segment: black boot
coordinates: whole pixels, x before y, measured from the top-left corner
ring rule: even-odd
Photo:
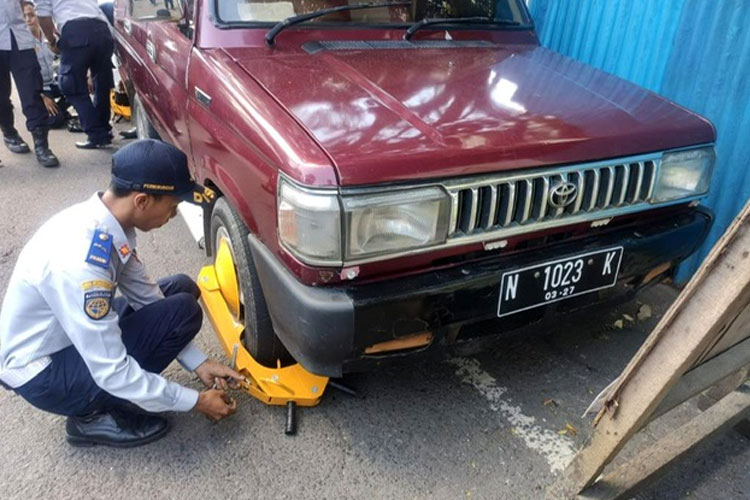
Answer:
[[[35,154],[38,161],[43,167],[55,167],[59,166],[59,161],[52,151],[49,149],[48,142],[48,130],[33,130],[32,134],[34,141]]]
[[[5,129],[3,131],[4,141],[6,146],[11,152],[21,154],[29,153],[30,151],[28,144],[21,138],[17,131],[14,128],[9,130]]]
[[[106,412],[99,412],[84,416],[69,416],[66,424],[67,442],[74,446],[88,446],[101,445],[126,448],[146,444],[157,440],[166,435],[169,429],[168,421],[162,417],[154,415],[131,412],[118,407]]]

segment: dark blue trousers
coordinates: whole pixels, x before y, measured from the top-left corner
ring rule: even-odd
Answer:
[[[39,64],[33,49],[19,50],[14,36],[11,31],[11,51],[0,50],[0,127],[4,135],[13,135],[17,134],[14,124],[13,107],[10,100],[11,88],[11,72],[15,81],[23,112],[26,117],[26,126],[29,131],[41,129],[46,129],[49,116],[40,96],[43,83]]]
[[[53,116],[48,116],[48,127],[52,129],[56,129],[64,127],[71,118],[71,116],[68,111],[70,105],[62,94],[57,84],[51,84],[50,89],[43,92],[45,94],[49,97],[55,100],[58,110],[58,114]]]
[[[112,305],[120,317],[119,325],[122,331],[122,339],[129,355],[135,359],[144,370],[155,373],[163,371],[195,336],[200,329],[202,322],[202,310],[197,302],[200,292],[196,284],[186,275],[176,275],[160,281],[159,285],[165,295],[164,299],[134,311],[123,297],[116,298]],[[83,360],[73,345],[50,356],[53,362],[29,382],[14,390],[36,408],[53,413],[69,416],[74,415],[83,415],[127,404],[97,386]]]
[[[114,87],[112,59],[114,44],[107,22],[95,19],[76,19],[68,22],[64,25],[59,44],[61,54],[59,72],[59,86],[68,101],[77,111],[82,128],[91,142],[102,143],[109,143],[111,134],[110,117],[110,91]],[[89,96],[87,78],[89,70],[93,81],[93,103]]]

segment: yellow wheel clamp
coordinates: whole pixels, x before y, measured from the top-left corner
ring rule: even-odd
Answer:
[[[287,405],[286,434],[295,434],[295,420],[294,411],[296,405],[310,407],[318,404],[329,382],[328,377],[315,375],[307,371],[299,363],[284,367],[278,362],[275,368],[264,366],[257,362],[242,344],[241,337],[245,327],[244,323],[237,320],[239,316],[239,289],[231,250],[226,240],[221,240],[215,258],[214,264],[203,267],[199,273],[198,284],[201,290],[201,300],[219,340],[227,356],[231,357],[234,369],[247,378],[248,382],[244,386],[252,396],[268,405]]]
[[[117,118],[116,122],[123,118],[128,121],[132,120],[131,119],[131,108],[126,95],[116,93],[114,88],[110,92],[110,106],[112,111]]]

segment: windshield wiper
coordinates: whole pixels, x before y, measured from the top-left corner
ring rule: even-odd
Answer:
[[[275,42],[275,38],[281,31],[290,26],[304,22],[308,20],[324,16],[333,13],[344,11],[361,10],[381,7],[402,6],[411,5],[411,1],[397,1],[399,2],[381,3],[365,3],[341,6],[317,10],[313,12],[289,17],[281,21],[271,28],[265,36],[265,43],[269,46],[274,46]]]
[[[510,20],[496,20],[490,17],[460,17],[458,18],[425,18],[415,23],[409,27],[404,35],[404,40],[409,40],[415,32],[424,27],[430,25],[460,23],[474,23],[493,24],[511,26],[517,26],[521,23]]]

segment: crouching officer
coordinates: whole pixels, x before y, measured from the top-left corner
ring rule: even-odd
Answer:
[[[135,446],[156,440],[167,433],[169,423],[161,416],[140,412],[197,411],[216,421],[234,413],[235,405],[225,392],[227,379],[235,387],[242,377],[229,367],[208,359],[192,341],[202,324],[202,311],[198,303],[199,289],[187,276],[178,275],[156,283],[149,276],[136,250],[135,229],[147,231],[160,227],[175,216],[179,201],[206,202],[212,199],[213,193],[197,185],[190,176],[185,155],[174,147],[158,141],[148,140],[133,142],[114,154],[110,188],[51,217],[32,237],[21,252],[12,275],[0,315],[0,381],[39,409],[67,416],[67,440],[74,445]],[[159,375],[175,358],[209,388],[218,382],[220,388],[199,392],[170,381]]]

